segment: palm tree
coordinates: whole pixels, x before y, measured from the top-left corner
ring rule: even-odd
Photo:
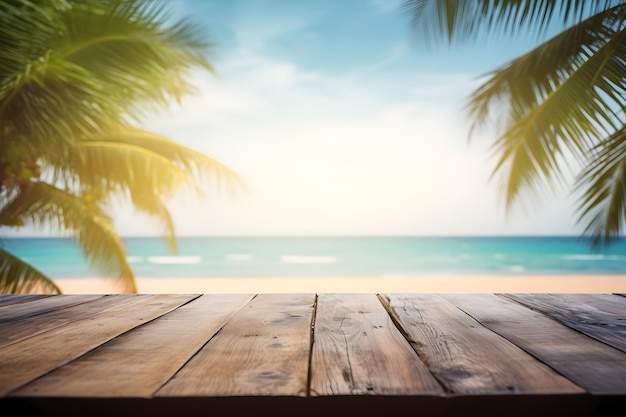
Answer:
[[[232,170],[208,156],[160,135],[143,130],[137,125],[145,114],[162,108],[194,91],[188,80],[193,69],[212,70],[206,56],[210,45],[201,29],[185,20],[174,20],[162,2],[139,0],[9,0],[0,3],[0,226],[19,227],[26,224],[51,229],[74,238],[94,268],[115,280],[125,292],[137,292],[133,272],[127,261],[123,242],[113,225],[110,213],[113,202],[128,201],[139,211],[155,217],[164,227],[164,236],[176,252],[176,238],[173,221],[165,203],[177,189],[186,185],[199,192],[209,185],[233,189],[242,183]],[[16,293],[35,292],[61,293],[58,286],[41,272],[0,247],[0,292]]]
[[[578,196],[578,221],[585,227],[583,235],[588,236],[593,246],[609,243],[622,229],[626,215],[626,59],[626,1],[610,0],[405,0],[404,5],[413,18],[414,27],[432,42],[446,40],[451,43],[489,35],[514,35],[521,32],[542,36],[557,25],[563,30],[525,54],[488,74],[486,80],[470,97],[467,109],[473,120],[472,130],[498,121],[500,130],[492,146],[498,158],[494,171],[501,179],[501,188],[507,209],[520,201],[522,195],[535,196],[565,183],[565,170],[575,170],[576,179],[572,189]]]

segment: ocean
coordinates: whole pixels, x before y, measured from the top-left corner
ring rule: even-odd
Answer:
[[[498,275],[569,274],[626,274],[626,239],[619,239],[607,247],[592,250],[588,242],[577,237],[178,237],[178,254],[171,253],[162,238],[124,238],[129,261],[137,277],[289,276],[403,276],[444,274],[467,275],[485,274]],[[52,278],[73,277],[101,277],[96,271],[91,270],[80,249],[72,240],[61,238],[2,238],[0,242],[3,248],[27,261]]]

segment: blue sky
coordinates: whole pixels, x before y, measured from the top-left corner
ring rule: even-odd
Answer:
[[[530,211],[518,207],[506,215],[498,193],[498,181],[489,179],[493,163],[488,148],[495,135],[487,129],[468,143],[469,120],[461,109],[482,75],[531,48],[536,39],[489,39],[453,46],[429,46],[411,30],[410,19],[397,0],[204,1],[179,0],[173,3],[175,13],[201,23],[214,43],[211,57],[216,73],[195,75],[200,94],[185,100],[180,106],[145,121],[145,126],[201,150],[232,167],[246,181],[250,191],[231,196],[212,192],[202,200],[182,193],[170,203],[179,235],[439,235],[578,234],[572,201],[565,190]],[[116,225],[123,235],[159,234],[151,220],[132,213],[129,208],[117,208]]]
[[[182,192],[169,203],[179,235],[569,235],[581,232],[575,223],[574,206],[565,189],[529,212],[516,208],[507,215],[498,194],[498,182],[489,179],[494,163],[488,148],[495,134],[487,129],[468,143],[468,120],[461,109],[482,75],[531,48],[536,39],[489,39],[453,46],[429,46],[411,30],[410,19],[397,0],[197,0],[172,0],[174,15],[188,17],[205,27],[214,45],[210,56],[216,72],[193,75],[199,94],[186,98],[180,105],[144,120],[144,126],[213,156],[234,169],[248,185],[250,191],[232,196],[211,191],[202,199]],[[123,236],[160,235],[158,224],[125,206],[117,206],[114,212],[115,225]]]

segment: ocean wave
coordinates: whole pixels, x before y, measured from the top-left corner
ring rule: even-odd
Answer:
[[[517,273],[525,271],[526,268],[524,266],[520,265],[514,265],[509,268],[510,273],[511,272],[513,272]]]
[[[572,254],[570,255],[566,255],[565,254],[564,259],[571,260],[602,260],[606,259],[606,256],[602,254]]]
[[[281,257],[281,258],[284,263],[303,264],[326,264],[335,263],[339,260],[335,257],[331,256],[303,256],[289,255],[285,255]]]
[[[247,254],[228,254],[225,256],[226,260],[233,261],[250,261],[253,259],[253,255]]]
[[[138,263],[143,262],[143,258],[142,257],[134,256],[127,256],[127,261],[130,263]]]
[[[151,256],[147,258],[149,262],[155,264],[194,264],[199,263],[203,260],[201,256]]]

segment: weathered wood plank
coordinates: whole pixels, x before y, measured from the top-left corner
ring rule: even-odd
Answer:
[[[621,416],[626,406],[626,394],[606,389],[583,394],[544,392],[529,393],[517,391],[492,394],[451,395],[389,394],[379,389],[367,390],[368,379],[357,379],[367,392],[306,396],[306,370],[310,351],[320,340],[310,340],[313,295],[262,295],[256,298],[275,297],[271,303],[266,298],[263,304],[248,303],[217,332],[208,324],[213,318],[203,316],[199,303],[204,296],[166,311],[150,321],[151,309],[147,301],[147,316],[139,306],[131,315],[127,308],[143,296],[118,296],[119,306],[86,320],[98,300],[14,321],[35,323],[44,315],[56,320],[65,312],[75,310],[79,319],[0,349],[0,388],[4,377],[34,372],[26,362],[47,363],[38,374],[5,395],[0,391],[0,407],[5,415],[94,416],[133,415],[169,416],[173,415],[198,416],[206,415],[233,416],[251,415],[281,417],[296,415],[301,417],[387,415],[391,412],[432,417],[478,415],[483,417],[510,416]],[[586,370],[579,372],[581,380],[591,381],[605,379],[605,386],[625,387],[623,374],[614,370],[626,362],[626,354],[563,325],[554,319],[509,299],[488,294],[421,294],[435,304],[424,309],[435,314],[442,308],[443,317],[427,321],[425,312],[420,311],[429,325],[441,320],[438,337],[444,338],[449,351],[439,353],[447,359],[462,350],[461,368],[467,367],[466,358],[475,356],[471,342],[478,331],[482,342],[482,333],[469,326],[468,313],[453,313],[452,302],[459,310],[465,306],[451,299],[463,295],[471,306],[486,310],[482,322],[474,321],[476,329],[493,325],[496,333],[512,333],[528,346],[521,347],[560,373],[566,367],[585,366]],[[366,346],[349,355],[349,365],[358,368],[368,353],[386,345],[379,341],[386,330],[371,311],[357,307],[374,305],[346,300],[360,300],[363,294],[339,295],[340,302],[331,302],[327,312],[349,307],[347,316],[354,315],[361,324],[348,325],[349,329],[365,328],[370,341],[358,341],[357,346]],[[186,381],[197,385],[192,390],[154,396],[147,394],[171,375],[180,376],[187,367],[180,365],[195,352],[186,365],[202,357]],[[35,340],[38,345],[21,357],[23,364],[12,358],[23,353],[11,347]],[[371,379],[378,383],[379,378],[396,379],[396,364]],[[334,334],[337,346],[347,346],[345,339]],[[468,375],[458,372],[446,376],[463,380]],[[120,331],[127,320],[135,323],[126,331]],[[99,338],[103,341],[92,348],[85,345]],[[111,314],[116,317],[113,323],[100,320]],[[366,365],[378,370],[386,365],[374,363]],[[594,347],[590,352],[576,337]],[[504,304],[489,308],[488,304],[496,301]],[[77,355],[63,356],[66,348]],[[321,321],[319,317],[314,327],[318,333]],[[106,393],[106,384],[112,385],[110,395]],[[493,358],[477,355],[488,363]],[[375,374],[358,369],[356,374]],[[54,335],[46,344],[43,336]],[[83,326],[83,331],[76,331],[76,325]],[[555,333],[561,340],[550,340]],[[169,294],[163,298],[181,297]],[[212,367],[222,368],[215,373]]]
[[[388,302],[388,308],[436,378],[453,394],[466,395],[485,395],[549,393],[554,394],[572,393],[581,394],[583,390],[558,374],[507,340],[482,326],[449,301],[437,294],[387,294],[383,296]]]
[[[104,296],[100,295],[70,295],[58,296],[59,295],[34,299],[31,301],[10,306],[0,307],[0,323],[8,322],[42,314],[51,311],[65,308],[90,301]]]
[[[197,297],[193,295],[110,295],[120,300],[118,307],[109,309],[98,315],[75,321],[41,334],[4,347],[0,349],[0,395],[5,395],[9,392],[52,370],[61,366],[125,332],[172,310]]]
[[[56,298],[61,298],[70,297],[66,303],[54,303],[53,308],[47,311],[34,315],[26,315],[25,317],[15,320],[0,321],[0,347],[15,343],[25,339],[61,326],[73,321],[95,315],[100,313],[108,308],[113,308],[119,306],[119,300],[111,297],[99,295],[80,296],[76,298],[69,296],[53,296]]]
[[[501,295],[539,311],[574,329],[620,350],[626,353],[626,298],[608,294],[501,294]]]
[[[256,297],[233,317],[215,337],[205,346],[167,383],[155,394],[159,396],[305,396],[307,389],[307,379],[310,344],[311,323],[315,298],[315,294],[261,294]]]
[[[444,296],[483,325],[504,337],[542,361],[590,393],[600,395],[626,394],[626,356],[620,351],[569,328],[538,312],[529,309],[510,300],[491,294],[449,294]]]
[[[27,302],[39,299],[52,296],[52,294],[0,294],[0,307]]]
[[[46,396],[95,397],[149,397],[175,374],[226,322],[230,317],[251,299],[251,295],[236,294],[238,295],[204,295],[159,318],[109,341],[81,357],[59,368],[12,393],[15,396]]]
[[[375,294],[319,294],[317,304],[314,337],[311,365],[311,396],[348,395],[443,395],[443,390],[411,347],[397,329]]]

